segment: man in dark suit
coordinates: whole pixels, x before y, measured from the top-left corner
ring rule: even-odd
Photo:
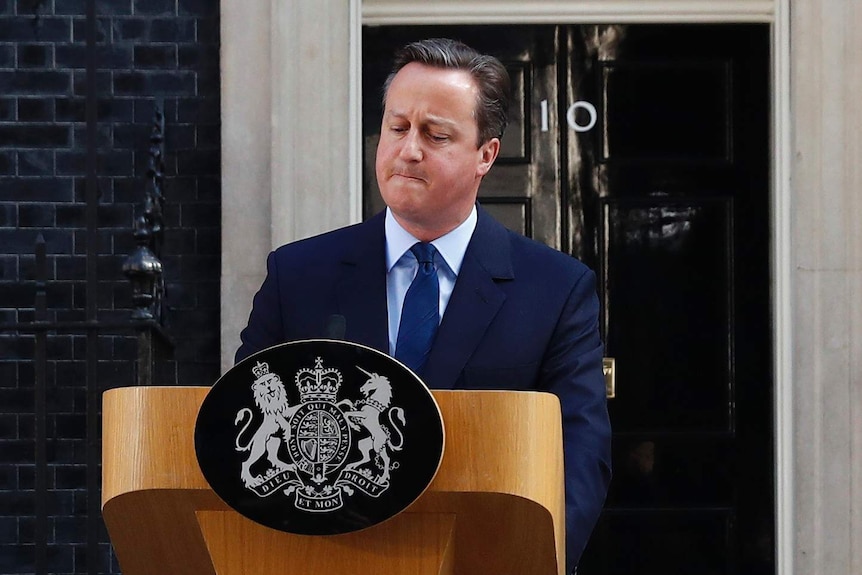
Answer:
[[[601,511],[610,477],[610,433],[602,371],[602,345],[598,331],[598,303],[593,272],[573,258],[505,229],[477,204],[478,187],[497,157],[508,108],[509,78],[500,62],[451,40],[434,39],[410,44],[400,51],[385,87],[384,110],[375,173],[387,210],[362,223],[283,246],[269,255],[266,279],[257,294],[236,360],[284,341],[325,337],[329,318],[341,316],[346,320],[345,339],[388,352],[414,369],[431,388],[542,390],[554,393],[561,399],[564,433],[568,572],[575,566]],[[419,299],[434,307],[414,314]]]

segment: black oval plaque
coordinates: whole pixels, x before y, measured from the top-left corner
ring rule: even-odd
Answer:
[[[268,527],[292,533],[315,535],[338,534],[364,529],[396,515],[417,499],[433,480],[442,459],[445,435],[439,408],[428,388],[412,371],[386,354],[361,345],[335,340],[308,340],[282,344],[257,353],[236,364],[216,382],[203,401],[195,426],[195,448],[202,473],[216,494],[237,512]]]

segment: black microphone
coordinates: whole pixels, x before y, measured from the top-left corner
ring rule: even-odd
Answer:
[[[333,340],[344,340],[346,331],[346,319],[343,315],[337,314],[328,316],[325,327],[325,338]]]

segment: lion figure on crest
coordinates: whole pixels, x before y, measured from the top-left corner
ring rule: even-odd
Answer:
[[[278,375],[268,372],[257,378],[251,386],[256,407],[262,412],[264,420],[245,445],[240,444],[240,439],[253,421],[253,414],[250,408],[242,408],[237,412],[234,424],[238,425],[244,421],[244,425],[237,434],[235,445],[237,451],[250,451],[248,458],[242,464],[241,478],[247,487],[264,481],[261,476],[252,477],[251,468],[266,453],[267,459],[273,467],[279,471],[293,469],[294,465],[283,462],[278,457],[278,451],[283,441],[287,441],[290,432],[289,421],[298,408],[289,406],[285,387]]]
[[[345,469],[356,469],[371,461],[371,450],[380,461],[376,464],[381,468],[380,483],[389,483],[391,464],[389,450],[400,451],[403,446],[403,436],[395,421],[393,415],[403,427],[406,424],[404,410],[399,407],[389,408],[392,396],[392,386],[387,377],[358,368],[369,377],[360,389],[365,399],[358,401],[355,410],[343,413],[353,429],[365,428],[369,435],[358,441],[357,446],[362,456],[361,460],[348,464]],[[390,424],[399,437],[398,443],[393,443],[389,428],[380,422],[380,415],[386,411]]]

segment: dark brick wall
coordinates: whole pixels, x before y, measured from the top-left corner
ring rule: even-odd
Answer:
[[[156,103],[163,102],[166,127],[165,238],[162,255],[167,285],[167,332],[177,344],[172,354],[162,356],[156,365],[157,383],[188,385],[210,384],[218,375],[220,242],[219,39],[218,0],[0,0],[0,573],[33,573],[35,541],[34,440],[34,375],[32,334],[10,331],[12,325],[34,320],[34,244],[39,233],[46,239],[48,270],[48,311],[50,320],[77,321],[86,319],[87,210],[86,206],[87,146],[87,1],[96,1],[96,63],[98,214],[97,303],[99,321],[127,322],[131,313],[131,289],[120,268],[134,248],[132,228],[143,202],[150,132]],[[88,468],[86,429],[88,394],[135,383],[136,339],[120,330],[101,330],[97,348],[88,350],[84,333],[54,333],[48,337],[47,395],[48,573],[119,572],[99,521],[100,550],[96,558],[87,552],[88,502],[87,484]],[[86,354],[98,354],[98,391],[85,388]]]

